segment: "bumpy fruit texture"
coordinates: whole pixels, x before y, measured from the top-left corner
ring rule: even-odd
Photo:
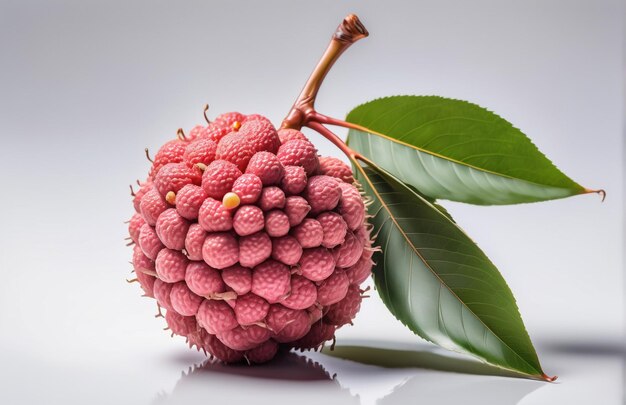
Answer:
[[[194,127],[188,137],[167,142],[156,154],[147,179],[133,198],[135,213],[129,222],[129,235],[135,244],[132,261],[140,284],[146,296],[155,298],[172,333],[186,337],[189,344],[226,363],[240,362],[261,363],[271,360],[281,348],[316,349],[333,338],[337,328],[352,322],[360,307],[362,292],[359,285],[367,279],[373,267],[370,228],[365,219],[365,206],[348,165],[335,158],[319,157],[314,146],[301,131],[290,129],[276,130],[266,117],[233,112],[220,115],[210,125]]]

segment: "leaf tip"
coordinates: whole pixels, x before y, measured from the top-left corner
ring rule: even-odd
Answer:
[[[586,194],[595,193],[601,196],[601,202],[604,202],[607,193],[606,192],[604,189],[593,190],[593,189],[584,188],[584,189],[583,193]]]
[[[553,382],[557,380],[558,378],[558,376],[553,376],[551,377],[543,373],[541,376],[542,379],[548,382]]]

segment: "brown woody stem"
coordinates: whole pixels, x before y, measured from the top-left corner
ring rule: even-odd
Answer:
[[[319,61],[287,116],[280,127],[299,129],[308,124],[313,118],[315,114],[314,103],[320,87],[325,77],[335,62],[344,51],[353,43],[369,35],[367,31],[356,15],[350,13],[337,28],[326,50]]]

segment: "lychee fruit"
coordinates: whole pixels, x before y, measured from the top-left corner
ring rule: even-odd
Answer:
[[[189,166],[195,166],[198,164],[209,165],[215,158],[217,151],[217,144],[212,140],[208,138],[201,138],[190,143],[186,148],[183,157],[183,161]]]
[[[156,300],[172,333],[185,337],[190,344],[226,363],[242,362],[259,363],[271,360],[282,348],[315,349],[332,339],[336,329],[352,321],[359,309],[362,295],[359,285],[369,277],[373,263],[369,226],[366,221],[364,204],[349,167],[338,159],[319,157],[316,149],[303,133],[294,129],[277,130],[266,117],[234,112],[220,115],[207,126],[195,126],[188,136],[168,142],[157,152],[147,177],[133,197],[134,214],[127,225],[133,249],[133,265],[144,294]]]
[[[207,166],[202,177],[202,186],[208,197],[221,200],[227,192],[231,191],[236,179],[242,175],[242,173],[236,165],[230,162],[223,160],[215,160]]]
[[[278,132],[279,139],[281,143],[282,144],[283,144],[291,140],[297,139],[300,140],[308,141],[308,138],[300,131],[295,129],[287,128],[283,128],[285,129],[280,129]]]
[[[347,183],[353,183],[354,180],[351,168],[345,163],[339,159],[334,157],[320,157],[317,172],[317,174],[327,175],[333,177],[337,178]]]
[[[318,160],[317,151],[313,144],[307,140],[298,139],[294,139],[286,142],[281,145],[278,151],[277,156],[280,162],[284,165],[295,165],[303,167],[307,175],[312,175],[318,167]]]
[[[259,115],[254,117],[248,116],[244,121],[239,131],[248,141],[255,152],[265,151],[274,155],[275,155],[279,148],[281,143],[277,131],[268,119]]]
[[[154,185],[160,194],[165,197],[170,192],[176,193],[183,187],[188,184],[194,184],[199,185],[202,177],[202,172],[198,167],[194,166],[190,167],[182,163],[168,163],[159,170],[154,180]]]
[[[166,143],[159,149],[154,157],[152,166],[149,173],[149,178],[153,178],[160,170],[165,165],[171,163],[179,163],[183,161],[183,158],[187,144],[179,139],[175,139]]]
[[[305,189],[307,182],[307,176],[305,171],[302,166],[285,166],[284,169],[283,176],[281,180],[281,187],[286,195],[296,195],[300,193]]]
[[[247,173],[253,174],[260,178],[264,186],[273,185],[279,183],[283,176],[284,171],[284,167],[275,154],[265,151],[261,151],[253,155],[245,171]]]
[[[283,190],[278,187],[274,186],[266,187],[262,190],[258,203],[259,207],[264,211],[268,211],[275,208],[283,208],[285,204],[286,200],[285,194]]]
[[[189,221],[182,217],[173,207],[165,211],[158,217],[155,229],[158,237],[165,246],[170,249],[181,250],[185,247],[185,239],[190,225]]]
[[[256,203],[262,192],[263,186],[261,179],[254,174],[246,173],[236,179],[232,187],[232,192],[236,193],[239,196],[241,204],[251,204]]]
[[[238,132],[231,132],[222,138],[218,143],[216,157],[222,160],[228,161],[234,164],[242,171],[244,171],[255,152],[252,143],[242,134]]]

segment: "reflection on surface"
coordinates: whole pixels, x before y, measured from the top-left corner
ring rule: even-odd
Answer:
[[[542,383],[528,380],[494,379],[466,379],[459,375],[448,375],[437,378],[422,378],[416,375],[397,387],[388,395],[375,402],[382,405],[420,403],[432,405],[454,404],[461,403],[465,405],[512,405],[517,404],[530,393],[540,387]]]
[[[338,404],[376,404],[380,405],[401,404],[450,404],[454,403],[490,405],[515,405],[530,393],[546,385],[546,383],[524,379],[515,374],[502,370],[459,356],[439,354],[429,349],[422,350],[414,347],[410,350],[384,342],[360,342],[352,345],[337,346],[333,352],[325,348],[323,353],[309,352],[302,354],[291,352],[283,353],[273,361],[262,366],[232,365],[228,366],[210,361],[189,368],[178,381],[170,393],[159,394],[153,404],[178,404],[201,401],[239,403],[250,401],[258,405],[268,403],[276,404],[289,403],[325,405]]]
[[[257,404],[266,402],[279,403],[297,400],[298,405],[315,404],[319,405],[321,400],[326,404],[359,404],[359,399],[351,394],[349,390],[341,387],[337,380],[326,371],[322,365],[309,358],[292,352],[281,354],[271,362],[261,366],[235,365],[225,365],[208,360],[199,365],[194,365],[182,374],[171,393],[158,395],[153,404],[179,404],[202,400],[213,402],[219,398],[232,404],[247,403]],[[269,401],[262,401],[263,397]]]

